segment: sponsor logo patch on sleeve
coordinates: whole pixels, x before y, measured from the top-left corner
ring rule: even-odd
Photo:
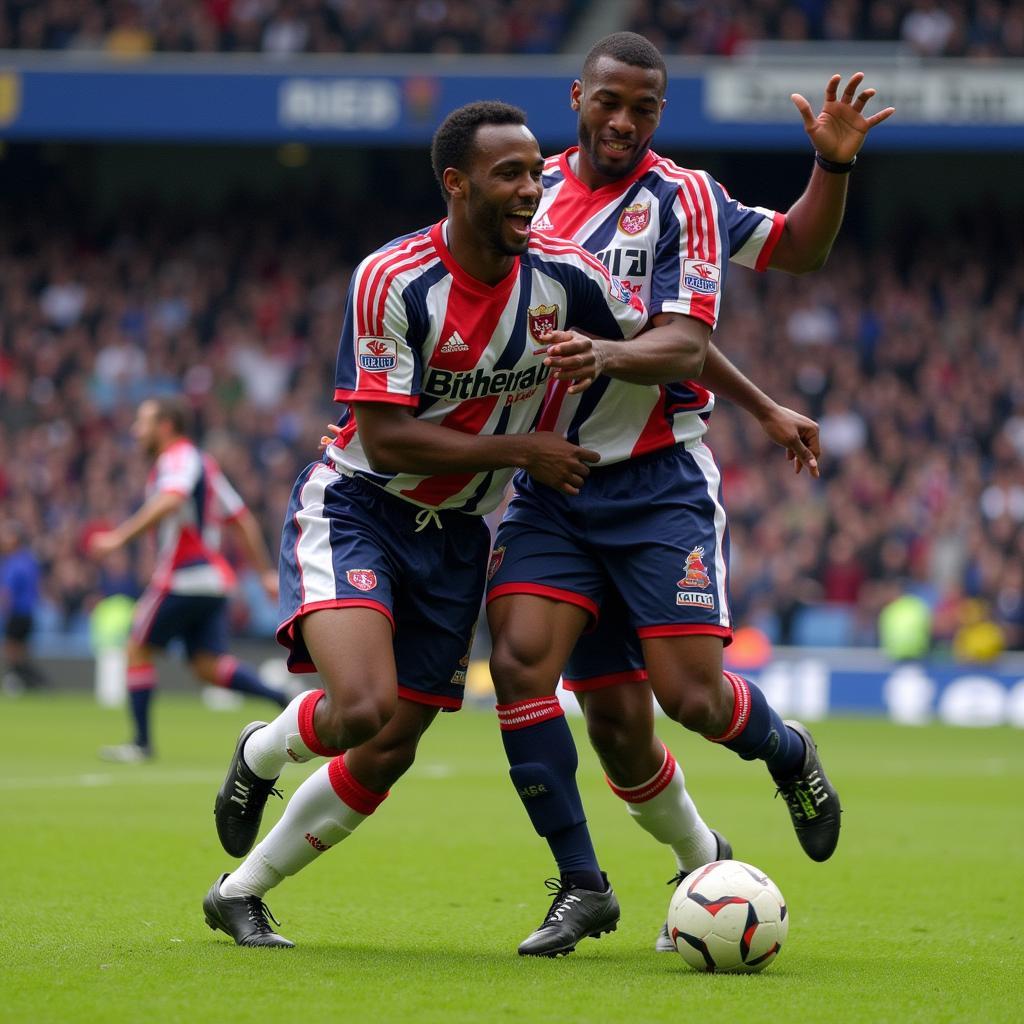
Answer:
[[[693,291],[705,294],[712,294],[718,291],[721,269],[714,264],[703,260],[693,259],[685,259],[683,265],[683,272],[682,276],[684,285]]]
[[[396,369],[398,361],[396,342],[392,339],[367,336],[360,336],[357,340],[357,359],[359,367],[364,371],[376,373],[387,372]]]

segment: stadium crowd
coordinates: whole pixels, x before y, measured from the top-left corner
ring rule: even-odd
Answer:
[[[237,51],[288,55],[296,53],[554,53],[562,50],[574,21],[587,5],[585,0],[375,0],[374,4],[347,0],[6,0],[0,0],[0,48],[102,50],[128,55],[159,51]],[[910,51],[924,56],[1024,57],[1024,4],[1017,0],[784,0],[633,0],[631,7],[622,4],[623,26],[645,34],[667,54],[737,54],[762,39],[797,43],[805,40],[900,42]]]
[[[824,452],[822,481],[797,476],[752,421],[722,402],[712,417],[709,441],[722,468],[732,533],[731,590],[738,624],[756,624],[778,641],[874,642],[878,609],[903,590],[920,594],[932,608],[936,643],[948,643],[968,608],[996,619],[1011,647],[1024,647],[1024,384],[1019,369],[1024,333],[1024,256],[1011,243],[1021,227],[988,212],[944,235],[902,234],[871,253],[841,241],[825,270],[802,280],[733,270],[716,341],[748,374],[778,399],[820,419]],[[146,546],[98,566],[82,554],[89,532],[115,524],[139,504],[146,468],[127,431],[140,398],[183,389],[195,408],[201,442],[214,453],[261,523],[274,550],[295,472],[315,455],[324,424],[335,417],[329,395],[347,277],[360,255],[408,227],[408,214],[337,196],[308,203],[248,200],[226,205],[216,217],[191,218],[142,205],[119,211],[117,231],[83,232],[57,225],[86,223],[72,211],[5,202],[0,219],[0,452],[0,517],[26,525],[43,568],[44,609],[53,628],[82,632],[90,609],[106,594],[137,594],[149,571]],[[235,625],[265,634],[273,627],[274,610],[240,601]]]
[[[901,43],[908,52],[926,57],[949,56],[988,58],[1024,56],[1024,5],[1017,0],[798,0],[754,0],[750,2],[712,2],[708,0],[634,0],[628,27],[649,37],[666,54],[712,55],[729,56],[739,54],[761,41],[769,40],[792,44],[807,41]]]
[[[374,0],[373,4],[351,0],[49,0],[0,0],[0,48],[106,51],[127,55],[161,51],[210,52],[214,51],[259,52],[282,56],[298,53],[557,53],[577,11],[585,5],[577,0]]]

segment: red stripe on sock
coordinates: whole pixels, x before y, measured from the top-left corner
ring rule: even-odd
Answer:
[[[677,763],[671,752],[664,746],[665,758],[661,767],[658,772],[651,780],[635,787],[619,787],[606,775],[606,781],[614,794],[629,803],[637,804],[645,802],[656,796],[668,786],[674,776]]]
[[[342,755],[344,751],[327,747],[320,741],[315,732],[314,725],[314,715],[317,704],[326,695],[323,689],[310,692],[300,703],[298,714],[298,725],[300,737],[303,743],[311,752],[324,757],[336,757]]]
[[[372,814],[388,795],[390,791],[380,794],[369,789],[356,780],[347,767],[343,755],[330,760],[328,768],[330,782],[336,794],[345,804],[358,813],[367,815]]]
[[[128,667],[126,673],[126,685],[128,691],[140,691],[154,688],[156,684],[156,672],[154,664]]]
[[[239,664],[238,659],[230,654],[220,655],[216,663],[215,670],[215,685],[222,687],[228,687],[235,672]]]
[[[528,727],[565,715],[556,696],[540,698],[534,698],[510,704],[497,704],[496,709],[501,730],[510,731]]]
[[[705,737],[712,742],[721,743],[728,742],[738,737],[746,727],[749,721],[751,702],[750,694],[748,685],[742,677],[730,672],[725,672],[724,677],[732,685],[734,697],[734,707],[732,717],[728,728],[723,734],[717,737]]]

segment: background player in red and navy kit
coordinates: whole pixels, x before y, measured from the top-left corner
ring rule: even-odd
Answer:
[[[277,578],[257,523],[214,459],[187,439],[189,411],[184,399],[169,396],[146,399],[139,405],[132,430],[135,441],[155,461],[147,482],[145,504],[132,516],[113,530],[96,532],[89,540],[89,551],[96,557],[106,556],[154,527],[157,531],[158,549],[153,578],[137,604],[127,648],[127,687],[134,732],[132,743],[102,748],[99,755],[108,760],[131,762],[149,760],[153,753],[150,732],[150,702],[157,681],[153,652],[177,638],[183,641],[190,665],[198,680],[264,698],[285,707],[289,699],[281,691],[264,683],[254,669],[228,654],[228,595],[235,583],[235,573],[220,551],[223,527],[232,528],[270,597],[277,599]]]
[[[245,945],[291,945],[271,929],[262,899],[269,889],[348,836],[380,803],[413,760],[419,738],[439,711],[460,708],[474,627],[482,600],[490,538],[482,516],[496,507],[516,467],[555,493],[578,495],[595,455],[555,433],[534,430],[548,379],[563,375],[563,360],[572,360],[571,379],[586,380],[593,374],[593,341],[563,329],[573,325],[602,339],[629,339],[647,325],[645,306],[581,246],[557,238],[531,235],[530,224],[540,199],[543,159],[521,111],[500,103],[475,103],[452,113],[436,132],[431,159],[448,206],[448,219],[392,242],[363,261],[353,276],[340,343],[335,397],[348,405],[337,440],[297,480],[284,530],[281,565],[283,623],[278,634],[296,671],[318,669],[324,687],[299,696],[272,724],[253,723],[243,731],[215,806],[218,834],[226,851],[240,857],[252,848],[268,794],[285,763],[332,758],[297,789],[279,822],[236,871],[215,881],[203,902],[207,923]],[[613,890],[603,882],[590,905],[592,931],[613,926],[619,913]],[[589,862],[594,854],[577,800],[572,840],[578,861]],[[549,343],[558,343],[560,355],[545,354]]]
[[[602,453],[580,496],[568,499],[522,478],[495,541],[488,611],[494,642],[491,664],[506,749],[515,774],[522,747],[531,749],[531,770],[548,789],[578,797],[570,759],[546,719],[562,713],[553,695],[560,671],[582,699],[590,735],[615,790],[641,825],[675,850],[681,873],[730,849],[699,820],[672,755],[655,737],[648,679],[663,709],[676,720],[750,759],[762,758],[784,794],[800,841],[812,859],[827,859],[839,838],[839,804],[803,725],[783,723],[755,685],[722,669],[722,649],[732,633],[726,585],[728,542],[717,467],[702,440],[717,389],[753,413],[793,459],[817,473],[815,424],[773,403],[709,345],[730,260],[761,270],[771,266],[799,273],[822,265],[841,222],[848,170],[870,127],[890,116],[891,108],[866,119],[861,112],[874,89],[855,95],[863,77],[855,74],[839,100],[835,75],[817,120],[803,97],[793,97],[818,154],[808,189],[786,215],[737,203],[709,175],[679,167],[649,150],[665,104],[666,68],[656,48],[635,33],[617,33],[594,46],[570,95],[579,116],[579,146],[545,163],[545,193],[534,227],[573,238],[598,255],[646,302],[660,331],[614,350],[595,345],[603,374],[595,383],[552,389],[540,424]],[[587,929],[573,920],[576,903],[566,903],[561,914],[548,917],[519,951],[550,955],[571,950]],[[517,787],[539,832],[533,790]],[[689,371],[695,351],[709,357],[699,378]],[[600,616],[596,631],[582,634]]]

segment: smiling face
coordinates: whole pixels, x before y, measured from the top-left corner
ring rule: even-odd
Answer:
[[[665,80],[660,70],[643,68],[627,64],[606,55],[598,59],[583,81],[575,80],[571,92],[571,107],[579,113],[578,130],[581,159],[580,176],[592,188],[626,178],[638,165],[650,147],[664,107]]]
[[[478,243],[502,256],[517,256],[527,251],[530,233],[530,222],[536,211],[543,190],[540,182],[543,160],[536,139],[524,125],[482,125],[475,134],[472,157],[467,171],[459,172],[466,206],[466,219]]]

